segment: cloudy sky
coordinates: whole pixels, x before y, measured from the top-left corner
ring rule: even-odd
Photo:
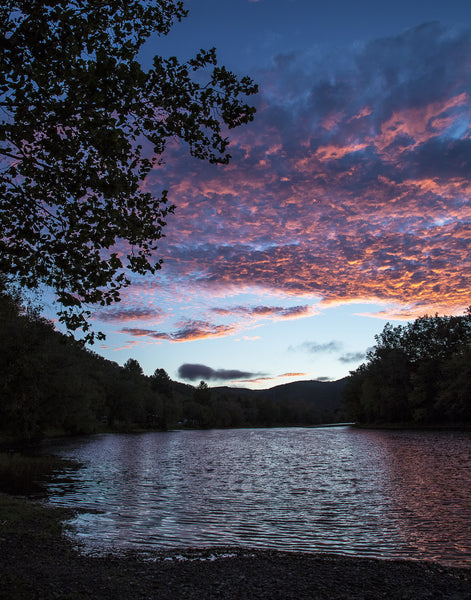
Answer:
[[[470,304],[471,176],[471,2],[463,1],[399,0],[392,4],[369,0],[332,0],[326,4],[309,0],[186,0],[189,18],[175,26],[168,38],[151,40],[142,56],[144,62],[156,53],[189,58],[201,48],[217,47],[219,61],[240,75],[249,74],[259,85],[256,121],[231,133],[231,165],[216,167],[188,157],[186,148],[171,147],[164,165],[154,170],[144,185],[157,194],[166,188],[177,212],[170,218],[158,252],[165,262],[157,276],[134,279],[119,305],[95,313],[95,327],[108,335],[106,341],[93,349],[122,365],[130,356],[138,360],[147,374],[163,367],[174,380],[263,388],[300,379],[338,379],[357,367],[387,321],[397,324],[426,313],[459,314]]]

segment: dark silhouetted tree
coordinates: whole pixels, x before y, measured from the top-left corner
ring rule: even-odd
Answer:
[[[209,404],[211,397],[211,390],[206,382],[202,380],[195,389],[194,396],[195,401],[201,404]]]
[[[0,68],[0,271],[14,277],[22,286],[34,289],[45,283],[53,289],[61,306],[58,315],[69,331],[84,330],[84,339],[92,342],[96,334],[90,329],[88,304],[108,305],[120,299],[120,289],[130,284],[129,273],[154,273],[162,264],[155,256],[156,242],[162,237],[167,217],[174,207],[168,203],[166,190],[156,198],[141,185],[152,168],[160,165],[168,140],[178,139],[188,145],[191,155],[215,163],[229,162],[227,130],[252,121],[255,110],[242,99],[257,91],[250,77],[239,78],[216,63],[215,49],[203,50],[186,62],[155,56],[148,71],[138,61],[139,51],[151,35],[166,35],[174,23],[187,15],[182,2],[169,0],[3,0],[0,6],[1,57]]]
[[[143,371],[141,366],[139,362],[135,359],[129,358],[125,363],[123,367],[124,371],[130,377],[137,378],[143,375]]]
[[[172,381],[166,371],[162,368],[157,368],[154,372],[150,379],[152,389],[170,398],[171,398],[173,394],[172,389]]]
[[[455,316],[424,316],[404,326],[394,327],[388,323],[381,334],[375,336],[376,344],[367,357],[367,362],[351,373],[344,391],[345,399],[350,418],[362,423],[398,423],[441,424],[449,422],[462,422],[470,419],[471,389],[468,380],[471,367],[469,361],[471,354],[471,314],[469,309],[465,315]]]

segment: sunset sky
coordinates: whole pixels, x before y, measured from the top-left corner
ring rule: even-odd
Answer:
[[[142,54],[144,64],[154,53],[189,58],[201,48],[217,47],[218,61],[240,75],[249,75],[260,85],[255,122],[230,132],[232,161],[228,166],[213,166],[189,157],[187,148],[171,146],[164,165],[154,170],[144,185],[157,194],[166,188],[177,211],[170,217],[157,254],[165,260],[162,270],[153,277],[134,277],[120,304],[95,312],[94,327],[107,333],[107,340],[92,349],[122,365],[130,357],[137,359],[147,375],[163,367],[173,379],[186,382],[264,388],[301,379],[339,379],[358,366],[387,321],[397,324],[426,313],[461,314],[470,303],[471,176],[471,1],[399,0],[395,2],[336,0],[324,3],[307,0],[186,0],[189,16],[164,39],[153,39]]]

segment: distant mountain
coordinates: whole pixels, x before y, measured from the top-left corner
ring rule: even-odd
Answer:
[[[259,426],[277,426],[294,425],[307,426],[331,423],[346,422],[346,417],[342,397],[342,392],[347,380],[347,378],[332,382],[312,381],[299,381],[261,390],[223,386],[209,388],[202,396],[196,388],[190,385],[172,381],[173,397],[168,407],[179,407],[180,421],[187,426],[204,427],[225,426],[230,427]]]
[[[248,397],[260,399],[262,398],[280,402],[311,402],[319,412],[328,412],[334,414],[339,413],[343,411],[343,404],[342,393],[348,378],[343,378],[339,380],[326,382],[314,380],[300,381],[284,384],[261,390],[255,390],[244,388],[235,388],[224,386],[211,388],[212,396],[216,398],[224,396],[228,398],[237,398]]]

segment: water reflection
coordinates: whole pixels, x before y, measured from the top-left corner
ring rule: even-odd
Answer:
[[[55,445],[55,452],[84,461],[84,468],[72,474],[74,485],[58,479],[49,489],[51,502],[63,505],[75,505],[89,511],[75,519],[76,534],[91,548],[107,546],[155,549],[192,546],[231,545],[310,551],[328,551],[387,557],[427,558],[455,564],[471,564],[470,504],[471,478],[470,433],[362,432],[348,428],[182,431],[136,435],[104,435]]]
[[[460,432],[447,432],[431,434],[427,432],[417,432],[412,435],[397,432],[382,437],[381,441],[385,448],[388,458],[387,466],[389,471],[388,476],[392,492],[396,500],[405,532],[413,549],[433,559],[439,560],[445,547],[450,555],[457,556],[459,561],[468,562],[471,549],[471,531],[469,518],[471,514],[471,447],[469,434]]]

